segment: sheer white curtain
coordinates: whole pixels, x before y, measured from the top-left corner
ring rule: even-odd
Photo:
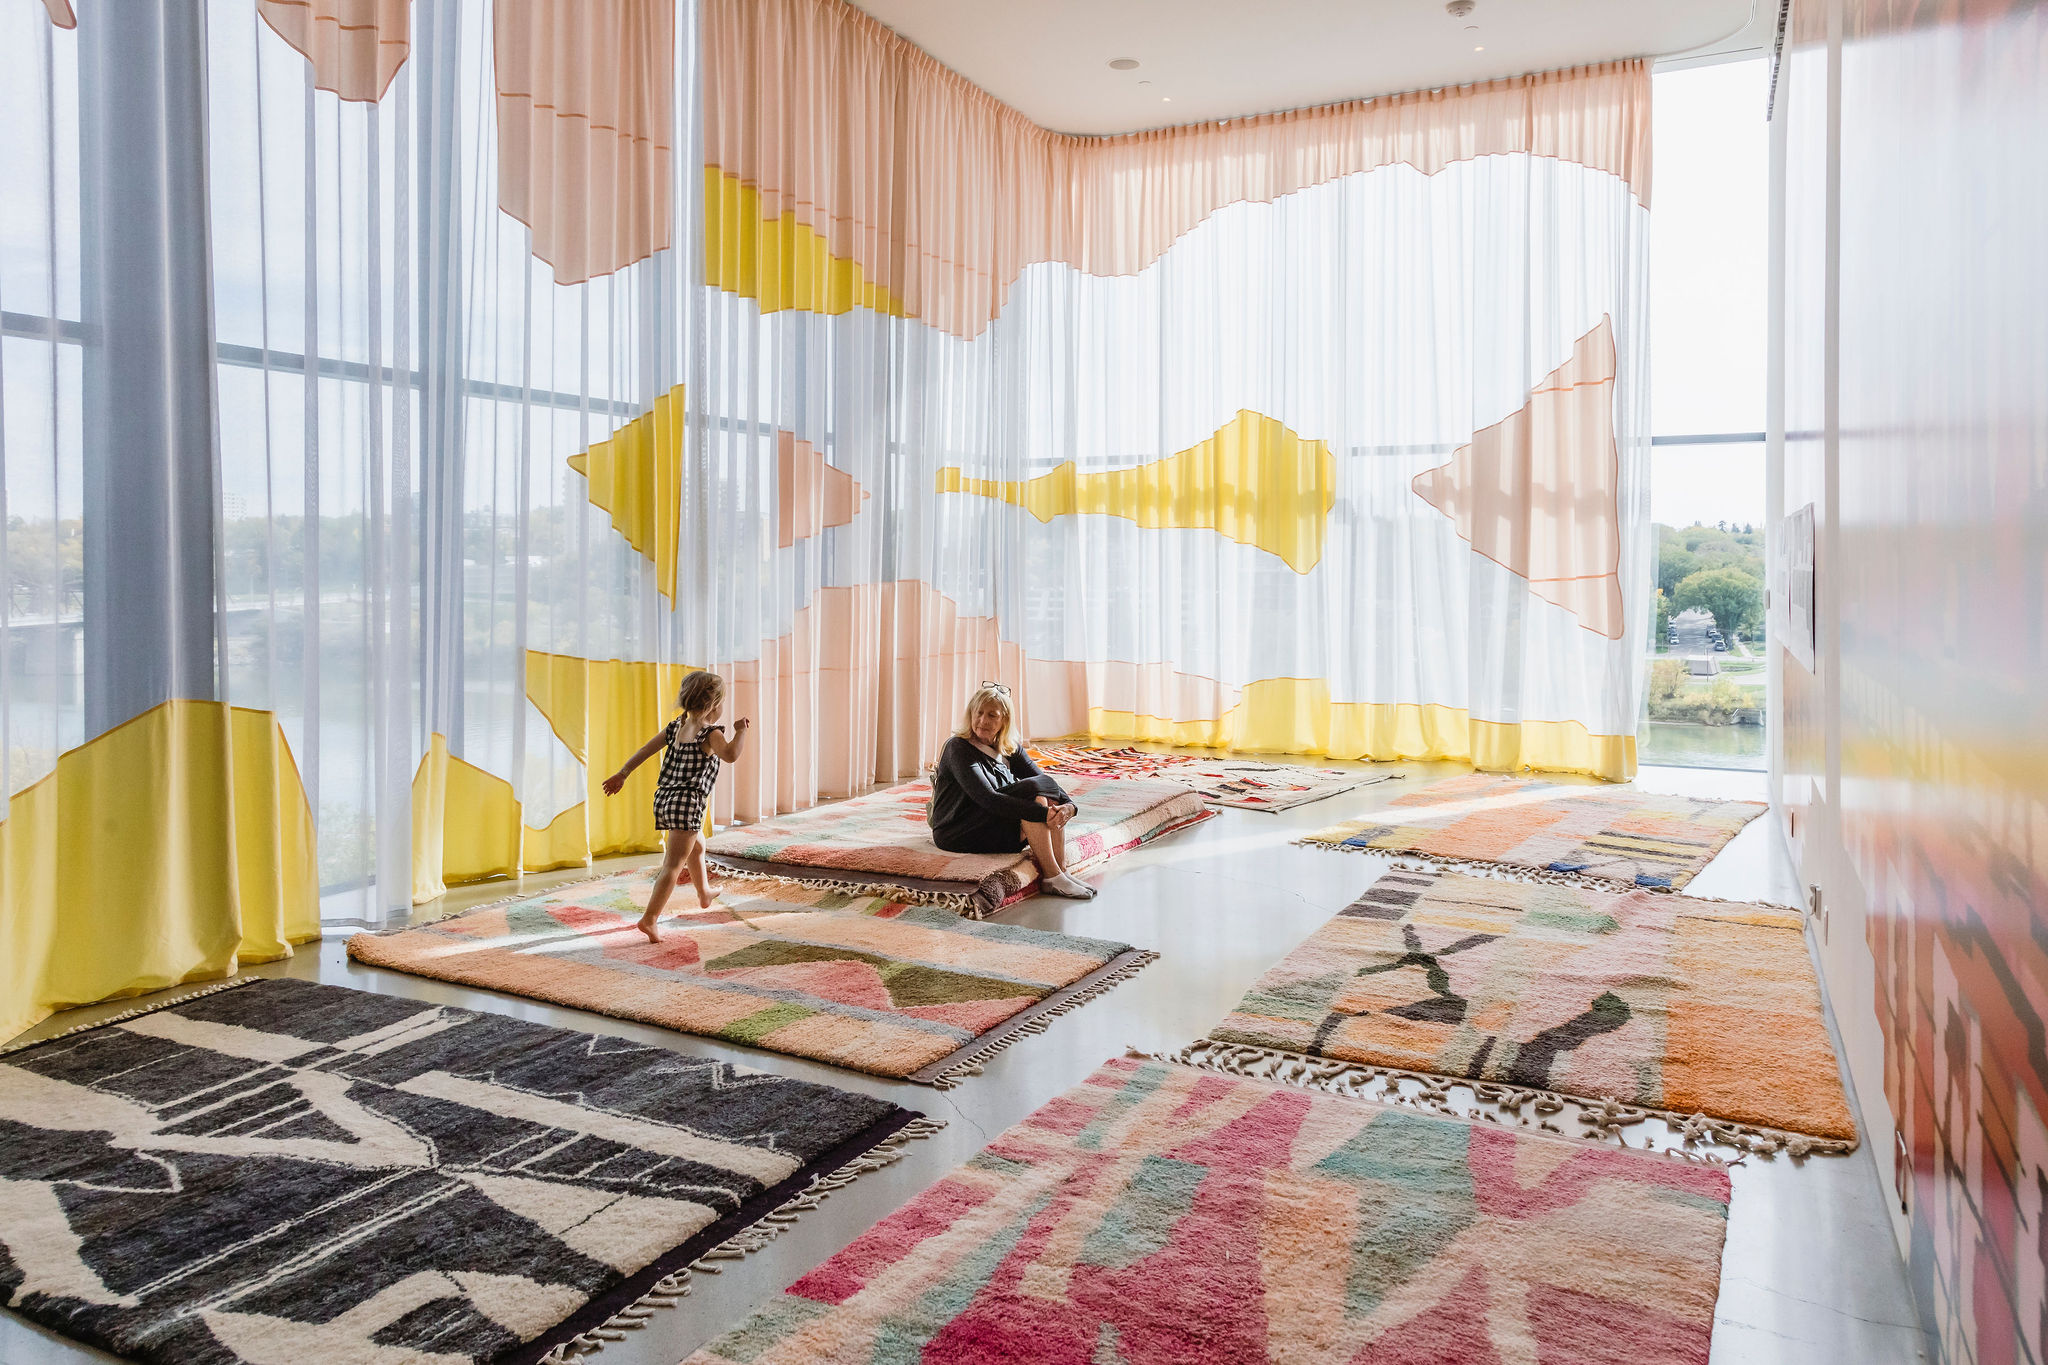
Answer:
[[[760,732],[764,748],[861,745],[877,725],[890,737],[819,774],[765,755],[760,787],[741,789],[737,812],[749,818],[917,771],[956,694],[986,676],[1022,684],[1034,733],[1163,739],[1371,758],[1503,756],[1507,766],[1596,766],[1588,745],[1501,744],[1498,735],[1524,721],[1590,736],[1632,735],[1643,615],[1631,596],[1622,615],[1596,623],[1533,592],[1528,577],[1481,552],[1413,484],[1524,406],[1590,333],[1613,337],[1613,444],[1619,467],[1605,524],[1617,538],[1616,578],[1638,583],[1648,555],[1643,271],[1646,217],[1624,182],[1575,163],[1506,155],[1456,163],[1429,177],[1401,165],[1344,177],[1273,202],[1226,206],[1137,275],[1103,279],[1055,262],[1026,268],[988,331],[972,340],[871,311],[761,313],[755,299],[703,289],[700,559],[692,651],[718,660],[771,660],[794,639],[824,661],[851,634],[852,667],[910,674],[881,715],[842,703],[845,680],[828,662],[791,680],[801,699]],[[1072,463],[1080,476],[1147,467],[1211,438],[1249,411],[1332,450],[1335,494],[1313,563],[1299,564],[1205,526],[1156,526],[1122,515],[1037,515],[993,497],[933,491],[948,469],[1016,486]],[[871,495],[851,523],[778,548],[772,458],[776,431],[798,433]],[[908,582],[941,623],[913,633],[860,595]]]
[[[687,493],[698,566],[690,648],[761,684],[758,770],[743,772],[725,813],[751,818],[917,771],[974,681],[1000,677],[1020,692],[1028,730],[1375,759],[1422,758],[1631,776],[1648,584],[1646,291],[1648,70],[1632,62],[1114,140],[1063,138],[1032,126],[869,19],[832,0],[702,0],[706,234]],[[790,479],[769,458],[795,440],[862,496],[790,543]]]
[[[673,383],[681,332],[669,290],[668,253],[571,285],[534,254],[529,228],[500,209],[498,95],[491,7],[422,0],[412,8],[410,54],[377,103],[345,100],[314,86],[314,71],[244,0],[211,0],[209,45],[216,291],[221,327],[223,538],[228,558],[229,698],[279,712],[317,810],[328,914],[372,916],[411,899],[414,775],[435,733],[460,760],[510,783],[528,827],[542,827],[586,798],[586,768],[527,697],[528,650],[592,659],[663,660],[672,617],[651,565],[623,539],[568,461],[638,415]]]
[[[1307,565],[1200,529],[1153,529],[1119,516],[1070,516],[1042,524],[1019,508],[993,508],[989,535],[1013,544],[1023,581],[1019,640],[1032,660],[1128,661],[1216,682],[1227,699],[1264,680],[1321,681],[1333,706],[1442,707],[1488,722],[1576,722],[1594,736],[1630,734],[1643,613],[1632,610],[1620,635],[1531,592],[1528,577],[1487,556],[1413,486],[1418,475],[1445,465],[1481,431],[1520,411],[1587,334],[1610,328],[1620,369],[1614,420],[1621,463],[1620,581],[1635,583],[1648,554],[1645,311],[1646,215],[1617,177],[1569,161],[1492,155],[1424,175],[1403,164],[1346,176],[1266,203],[1224,207],[1137,275],[1106,279],[1052,263],[1028,268],[990,332],[1014,406],[1013,429],[981,466],[1002,479],[1029,479],[1071,459],[1083,474],[1142,466],[1202,442],[1246,409],[1329,446],[1335,457],[1335,497],[1316,563]],[[1243,706],[1229,722],[1187,732],[1240,744],[1379,758],[1398,756],[1332,722]],[[1125,699],[1096,693],[1090,704],[1174,723],[1218,717],[1206,688],[1178,697],[1155,686]],[[1167,736],[1170,726],[1099,718],[1095,728]]]
[[[678,605],[687,656],[713,662],[734,680],[736,703],[760,722],[752,749],[720,796],[719,819],[756,819],[916,773],[931,761],[975,682],[1018,675],[1016,643],[1002,639],[990,603],[1013,545],[994,537],[981,509],[933,498],[936,457],[986,449],[995,437],[994,352],[917,323],[858,309],[833,316],[791,310],[763,315],[754,300],[702,287],[693,298],[702,331],[697,347],[685,512],[687,565]]]
[[[54,28],[39,5],[14,4],[0,9],[0,140],[0,281],[0,556],[7,574],[0,610],[0,816],[12,794],[48,775],[59,753],[80,743],[85,731],[81,682],[84,598],[82,407],[83,286],[79,228],[78,41],[75,33]]]
[[[1366,757],[1437,755],[1626,775],[1644,614],[1643,169],[1633,69],[1601,69],[1099,146],[1038,130],[852,10],[815,0],[731,1],[646,1],[380,5],[375,32],[338,25],[330,1],[178,0],[157,7],[86,3],[72,32],[26,2],[0,7],[0,311],[0,554],[8,571],[0,681],[3,786],[18,793],[70,752],[173,697],[255,708],[282,724],[318,828],[318,879],[330,917],[379,918],[448,875],[491,875],[645,845],[593,784],[656,725],[680,664],[719,667],[759,729],[716,809],[750,819],[917,771],[984,677],[1019,688],[1030,728]]]
[[[492,6],[425,0],[363,50],[385,65],[370,73],[321,20],[249,0],[80,5],[77,30],[55,28],[39,4],[0,5],[0,310],[0,553],[9,577],[0,608],[0,784],[9,795],[51,774],[58,758],[168,698],[201,697],[276,714],[318,825],[318,877],[328,918],[376,919],[412,900],[416,775],[436,733],[455,757],[509,787],[527,827],[542,828],[587,798],[588,768],[526,694],[531,654],[673,663],[674,614],[649,557],[632,546],[568,461],[637,417],[681,378],[686,337],[671,248],[565,285],[500,199],[500,86]],[[694,31],[685,13],[658,62],[686,74]],[[662,107],[664,153],[681,135],[686,91]],[[127,423],[93,446],[95,412]],[[168,524],[146,544],[129,531]]]

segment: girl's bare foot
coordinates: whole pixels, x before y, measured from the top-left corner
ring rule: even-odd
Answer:
[[[650,942],[657,943],[661,941],[658,916],[650,912],[639,920],[637,926],[642,933],[646,935]]]

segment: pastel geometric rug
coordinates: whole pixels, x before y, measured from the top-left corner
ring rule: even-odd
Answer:
[[[1218,1042],[1552,1093],[1830,1140],[1808,1150],[1850,1150],[1857,1134],[1824,1021],[1821,997],[1797,913],[1682,896],[1395,869],[1262,976],[1209,1038]]]
[[[1697,1365],[1708,1360],[1729,1196],[1726,1169],[1411,1111],[1154,1061],[1118,1059],[1004,1133],[984,1150],[689,1358],[688,1365],[787,1365],[831,1361],[1046,1365],[1283,1362],[1287,1365],[1419,1365],[1423,1362],[1577,1361],[1611,1365]]]
[[[715,863],[739,871],[788,877],[855,890],[877,887],[979,918],[1035,892],[1039,870],[1028,854],[967,855],[943,852],[932,842],[925,812],[932,796],[929,781],[920,780],[722,832],[705,845]],[[1211,816],[1200,797],[1177,783],[1115,780],[1080,776],[1062,784],[1076,800],[1077,813],[1065,828],[1070,868],[1076,871]]]
[[[1062,774],[1173,781],[1194,790],[1210,805],[1276,812],[1316,801],[1360,787],[1399,779],[1403,774],[1307,767],[1234,758],[1149,753],[1129,747],[1110,749],[1058,743],[1032,745],[1030,753],[1041,768]]]
[[[686,885],[672,898],[659,943],[650,943],[635,927],[653,887],[653,868],[570,885],[395,933],[352,936],[347,950],[356,961],[736,1042],[876,1074],[948,1086],[1047,1018],[1086,1003],[1157,957],[1126,944],[964,919],[949,910],[774,879],[731,878],[707,911]]]
[[[711,1249],[729,1255],[764,1240],[825,1190],[893,1158],[887,1148],[932,1126],[891,1103],[622,1040],[299,980],[246,979],[0,1055],[0,1294],[12,1311],[63,1335],[133,1360],[178,1365],[412,1361],[442,1365],[534,1362],[652,1292],[678,1292],[680,1274]]]
[[[1652,794],[1629,786],[1597,787],[1475,773],[1408,792],[1372,814],[1310,834],[1297,842],[1345,850],[1417,855],[1445,864],[1495,864],[1621,885],[1681,889],[1750,821],[1768,809],[1763,803]]]

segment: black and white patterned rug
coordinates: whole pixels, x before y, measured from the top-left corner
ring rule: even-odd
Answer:
[[[261,979],[0,1055],[0,1303],[49,1329],[138,1361],[264,1365],[531,1363],[641,1297],[656,1283],[920,1118],[888,1102],[619,1039],[342,988]]]

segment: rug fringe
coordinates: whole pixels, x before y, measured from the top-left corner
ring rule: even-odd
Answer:
[[[601,1324],[553,1347],[535,1365],[566,1365],[602,1349],[605,1344],[623,1340],[627,1332],[644,1327],[656,1309],[688,1296],[691,1277],[696,1273],[717,1274],[723,1268],[713,1262],[740,1260],[774,1240],[833,1192],[901,1159],[909,1142],[932,1136],[947,1127],[946,1121],[919,1115],[879,1144],[831,1171],[817,1176],[796,1195],[674,1273],[656,1282],[650,1289]]]
[[[240,975],[181,994],[173,999],[155,1002],[137,1007],[37,1039],[13,1042],[0,1047],[0,1057],[78,1034],[109,1026],[184,1004],[202,997],[252,984],[265,978],[253,975]]]
[[[1576,1136],[1656,1152],[1667,1157],[1725,1165],[1729,1160],[1694,1148],[1712,1145],[1760,1157],[1846,1155],[1857,1149],[1855,1140],[1831,1139],[1617,1102],[1611,1098],[1588,1100],[1538,1088],[1444,1076],[1202,1039],[1174,1053],[1147,1053],[1135,1049],[1129,1054],[1377,1102],[1400,1104],[1467,1120],[1505,1122],[1487,1110],[1464,1111],[1451,1102],[1451,1088],[1462,1086],[1523,1126],[1571,1136],[1549,1119],[1570,1109],[1587,1131]],[[1651,1119],[1664,1120],[1681,1139],[1677,1149],[1627,1143],[1625,1129]],[[1410,1096],[1401,1083],[1414,1082],[1418,1091]]]
[[[1472,873],[1504,881],[1577,887],[1617,892],[1646,892],[1663,895],[1680,895],[1707,903],[1749,905],[1801,915],[1800,908],[1768,901],[1710,897],[1689,893],[1682,888],[1647,886],[1608,877],[1449,855],[1426,854],[1404,850],[1363,848],[1310,835],[1295,839],[1294,844],[1333,851],[1375,855],[1388,858],[1393,869],[1414,872]]]
[[[1077,991],[996,1039],[978,1048],[932,1078],[930,1084],[941,1091],[956,1088],[970,1078],[984,1073],[984,1064],[1023,1039],[1044,1033],[1050,1020],[1078,1009],[1099,998],[1159,959],[1160,953],[1148,950],[1139,950],[1116,969],[1104,973],[1084,989]]]
[[[861,883],[822,877],[807,877],[765,873],[719,866],[718,870],[721,877],[729,880],[790,883],[812,889],[837,891],[858,896],[866,896],[917,905],[929,905],[949,909],[971,919],[981,918],[970,909],[973,899],[972,893],[940,893],[881,883]]]
[[[1408,850],[1365,848],[1336,840],[1307,835],[1291,841],[1297,845],[1347,853],[1375,855],[1387,858],[1394,870],[1418,872],[1468,872],[1506,881],[1581,887],[1614,891],[1649,891],[1670,894],[1672,888],[1646,887],[1617,879],[1580,873],[1571,873],[1459,856],[1426,854]]]

